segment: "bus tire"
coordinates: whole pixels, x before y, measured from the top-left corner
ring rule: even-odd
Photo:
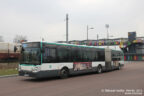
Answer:
[[[64,68],[60,70],[60,78],[63,79],[67,78],[69,75],[69,70],[66,68]]]
[[[122,69],[121,68],[121,65],[119,63],[118,70]]]
[[[100,64],[97,69],[97,73],[99,74],[102,73],[102,66]]]

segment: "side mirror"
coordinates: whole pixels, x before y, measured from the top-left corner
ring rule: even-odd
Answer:
[[[24,50],[24,49],[21,45],[21,54]]]

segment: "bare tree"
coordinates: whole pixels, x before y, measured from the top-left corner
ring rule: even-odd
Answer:
[[[3,38],[4,37],[0,36],[0,42],[3,42]]]
[[[14,39],[13,40],[14,43],[19,43],[26,42],[27,41],[27,37],[25,36],[20,35],[16,35]]]

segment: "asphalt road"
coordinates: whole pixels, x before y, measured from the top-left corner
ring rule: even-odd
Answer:
[[[144,62],[131,62],[126,64],[125,64],[124,68],[120,69],[122,70],[117,70],[100,74],[88,74],[77,76],[73,76],[67,79],[49,78],[45,79],[37,80],[31,78],[25,77],[16,77],[0,78],[0,96],[144,96]]]

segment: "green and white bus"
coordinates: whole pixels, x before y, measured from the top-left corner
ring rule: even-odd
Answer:
[[[95,46],[76,45],[70,44],[57,43],[37,42],[27,42],[22,44],[22,51],[21,58],[19,66],[19,75],[22,76],[28,76],[38,78],[50,77],[55,76],[60,76],[61,78],[65,78],[69,76],[70,75],[79,74],[89,72],[93,72],[102,73],[103,71],[107,71],[117,69],[121,69],[121,68],[124,64],[123,52],[119,50],[114,50],[107,48],[99,48]]]

